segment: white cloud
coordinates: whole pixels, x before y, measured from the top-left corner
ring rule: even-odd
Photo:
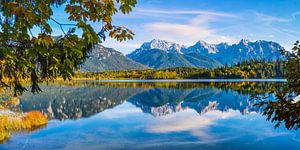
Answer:
[[[161,14],[168,15],[207,15],[211,16],[228,17],[237,18],[237,16],[233,14],[220,12],[211,11],[207,11],[191,10],[163,10],[147,9],[137,9],[136,12],[138,13],[142,13],[150,15],[157,14],[163,15]]]
[[[115,119],[128,117],[130,115],[141,113],[143,112],[138,108],[137,108],[130,104],[126,103],[124,105],[120,105],[113,109],[108,109],[97,115],[96,116],[96,117],[110,119]]]
[[[255,16],[256,16],[256,20],[260,22],[264,23],[268,25],[273,23],[276,22],[282,22],[280,23],[285,22],[289,22],[290,20],[291,19],[276,17],[277,16],[272,16],[264,14],[258,12],[254,12]]]
[[[145,29],[151,32],[153,34],[154,38],[155,36],[166,40],[179,42],[184,43],[193,41],[192,42],[208,36],[212,34],[213,31],[204,27],[197,26],[186,24],[182,24],[166,23],[159,22],[155,23],[145,24]]]
[[[166,40],[173,41],[178,43],[185,44],[187,45],[192,44],[196,41],[200,40],[204,40],[211,43],[227,42],[230,43],[236,41],[228,36],[219,34],[215,29],[210,26],[212,22],[220,21],[220,16],[222,16],[221,18],[225,17],[229,17],[231,16],[221,15],[215,15],[217,14],[211,15],[207,14],[205,15],[198,15],[192,18],[185,23],[180,23],[160,22],[148,23],[144,25],[145,30],[149,32],[152,37],[156,38],[160,38]]]
[[[126,54],[141,46],[140,45],[144,42],[157,38],[166,40],[186,45],[191,45],[200,39],[213,44],[223,42],[227,42],[231,44],[238,42],[242,38],[248,38],[251,40],[275,40],[288,49],[292,46],[294,41],[296,41],[298,33],[294,32],[286,32],[287,27],[300,13],[300,11],[292,14],[290,16],[284,17],[273,16],[253,10],[239,12],[234,14],[233,13],[207,10],[179,10],[157,9],[148,9],[136,8],[130,15],[130,21],[123,23],[134,24],[131,28],[135,30],[135,39],[132,41],[120,43],[116,42],[106,42],[108,46],[121,51]],[[124,19],[124,16],[120,16],[120,20]]]
[[[123,54],[127,54],[141,46],[141,42],[137,40],[132,40],[124,41],[120,42],[114,39],[108,38],[107,40],[102,43],[100,43],[106,47],[113,48],[118,51],[122,52]]]
[[[300,15],[300,11],[296,11],[298,12],[291,13],[293,14],[291,15],[294,20],[298,17],[296,16],[299,16]]]
[[[147,131],[155,133],[163,133],[172,132],[187,131],[204,128],[216,123],[217,120],[222,119],[230,118],[236,116],[240,114],[238,111],[235,111],[231,110],[223,112],[219,110],[215,110],[207,112],[207,113],[200,116],[199,115],[199,114],[194,111],[190,109],[183,112],[179,113],[172,114],[167,116],[165,116],[158,118],[158,122],[154,125],[150,125],[147,129]]]
[[[230,110],[224,112],[217,110],[210,111],[200,116],[199,115],[198,113],[190,109],[182,112],[173,114],[166,116],[158,118],[154,124],[150,124],[147,128],[146,130],[149,132],[154,133],[158,133],[179,132],[188,131],[192,135],[199,138],[202,142],[207,143],[211,143],[219,141],[220,139],[209,134],[208,128],[213,125],[217,123],[218,120],[222,119],[226,119],[234,117],[240,115],[240,112],[236,111]]]
[[[183,10],[165,10],[143,9],[135,9],[130,15],[131,17],[135,17],[136,20],[143,19],[147,20],[141,24],[136,23],[130,28],[134,29],[135,34],[134,40],[130,41],[126,41],[121,43],[111,39],[109,39],[102,44],[107,47],[112,47],[117,50],[127,54],[131,52],[137,48],[144,42],[157,38],[186,45],[190,45],[194,44],[197,40],[202,40],[206,41],[210,43],[217,43],[224,42],[233,43],[237,41],[231,37],[224,35],[220,34],[216,29],[210,26],[211,23],[217,22],[221,20],[236,19],[240,17],[233,14],[213,11]],[[121,20],[125,16],[119,16]]]

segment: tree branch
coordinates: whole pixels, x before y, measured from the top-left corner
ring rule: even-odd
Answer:
[[[50,18],[50,19],[59,25],[63,33],[66,34],[63,28],[63,26],[76,26],[76,24],[67,24],[61,23],[54,19],[55,18]]]

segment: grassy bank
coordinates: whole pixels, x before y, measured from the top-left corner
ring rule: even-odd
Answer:
[[[32,131],[46,125],[48,121],[46,117],[41,113],[37,111],[31,111],[33,112],[21,113],[8,113],[0,114],[0,142],[2,143],[6,140],[10,138],[11,133],[25,131]]]
[[[6,140],[10,138],[11,133],[13,133],[25,131],[32,131],[46,125],[48,121],[46,117],[40,112],[36,111],[26,112],[28,113],[23,113],[17,110],[17,106],[19,105],[19,99],[15,97],[14,97],[4,100],[0,100],[0,143],[2,143]]]

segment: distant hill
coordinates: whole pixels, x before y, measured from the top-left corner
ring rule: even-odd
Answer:
[[[115,50],[111,48],[107,48],[101,45],[97,45],[88,56],[87,60],[85,62],[82,67],[80,71],[98,71],[96,72],[103,71],[122,70],[133,70],[146,68],[148,67],[141,64],[130,59],[122,54],[122,53]]]
[[[190,47],[170,42],[163,40],[156,39],[145,43],[139,48],[127,55],[131,59],[140,63],[147,66],[155,68],[166,68],[184,66],[195,67],[214,68],[222,66],[227,64],[232,65],[236,64],[239,62],[247,60],[274,60],[283,58],[282,57],[279,51],[285,49],[277,43],[271,41],[267,41],[261,40],[255,42],[251,42],[247,40],[242,40],[237,44],[230,45],[226,43],[214,44],[209,44],[203,41],[198,41],[197,43]]]

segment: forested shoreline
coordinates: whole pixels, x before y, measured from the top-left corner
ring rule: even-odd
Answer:
[[[251,79],[281,78],[285,78],[284,61],[279,60],[270,62],[261,60],[262,61],[245,61],[237,64],[233,66],[227,66],[216,68],[201,68],[183,67],[179,67],[163,69],[146,69],[142,70],[120,71],[116,71],[94,72],[78,72],[75,74],[75,78],[79,78],[96,79],[96,80],[103,79]]]

